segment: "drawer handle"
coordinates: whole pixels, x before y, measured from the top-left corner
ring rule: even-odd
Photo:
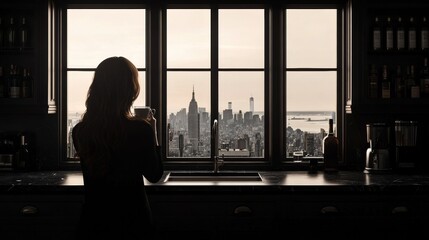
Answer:
[[[400,215],[409,213],[409,211],[407,207],[405,206],[396,206],[398,207],[394,207],[392,210],[392,214],[396,215]]]
[[[248,216],[252,214],[252,209],[247,206],[239,206],[234,209],[234,214],[237,216]]]
[[[339,213],[339,210],[334,206],[326,206],[321,209],[321,213],[325,215],[334,215]]]
[[[28,205],[29,206],[25,206],[20,210],[22,211],[20,211],[22,215],[26,215],[28,216],[30,215],[34,215],[38,213],[38,208],[34,206]]]

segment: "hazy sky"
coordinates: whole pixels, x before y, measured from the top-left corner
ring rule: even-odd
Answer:
[[[68,10],[68,68],[95,68],[104,59],[111,56],[123,56],[129,59],[139,68],[145,68],[145,11],[132,9],[122,10]],[[287,10],[287,67],[336,67],[336,10]],[[243,10],[226,9],[219,12],[219,68],[264,68],[264,51],[264,9]],[[210,68],[210,10],[203,9],[195,10],[167,10],[167,68]],[[287,93],[287,106],[289,111],[306,110],[335,110],[336,98],[336,72],[302,73],[293,72],[288,74]],[[255,100],[255,111],[263,111],[264,97],[263,72],[219,72],[219,111],[226,109],[228,102],[232,102],[232,107],[235,112],[249,110],[249,99],[252,95]],[[210,74],[206,71],[196,72],[167,72],[167,112],[176,112],[183,108],[188,108],[194,87],[198,107],[204,107],[210,112]],[[92,80],[93,72],[70,72],[68,79],[68,104],[69,112],[84,112],[86,93]],[[144,105],[144,74],[140,73],[142,91],[135,105]]]

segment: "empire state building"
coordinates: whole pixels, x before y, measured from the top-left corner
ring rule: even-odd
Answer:
[[[189,141],[190,141],[192,145],[192,149],[194,153],[197,151],[198,147],[199,120],[198,119],[198,105],[195,99],[195,93],[193,88],[192,97],[192,98],[189,104],[188,121],[188,133]]]

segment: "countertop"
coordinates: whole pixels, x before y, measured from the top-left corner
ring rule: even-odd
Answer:
[[[401,174],[385,173],[371,174],[355,171],[340,171],[336,173],[326,173],[322,171],[315,173],[309,173],[305,171],[283,171],[259,172],[262,181],[174,181],[164,181],[168,173],[167,170],[163,178],[157,183],[150,183],[145,179],[146,188],[148,192],[179,191],[208,191],[212,192],[223,191],[229,192],[233,191],[248,192],[312,192],[316,191],[341,192],[406,192],[429,193],[429,174]],[[0,172],[0,191],[2,194],[15,193],[41,193],[74,192],[79,193],[83,192],[83,179],[80,171],[41,171],[39,172]]]

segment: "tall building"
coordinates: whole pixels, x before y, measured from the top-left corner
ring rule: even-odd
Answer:
[[[254,113],[254,98],[252,97],[250,97],[250,110],[249,111],[253,113]]]
[[[195,93],[193,88],[192,97],[192,98],[189,104],[188,113],[188,138],[192,145],[192,152],[196,152],[198,148],[198,143],[199,135],[198,137],[199,129],[199,124],[198,109],[198,105],[195,99]]]

